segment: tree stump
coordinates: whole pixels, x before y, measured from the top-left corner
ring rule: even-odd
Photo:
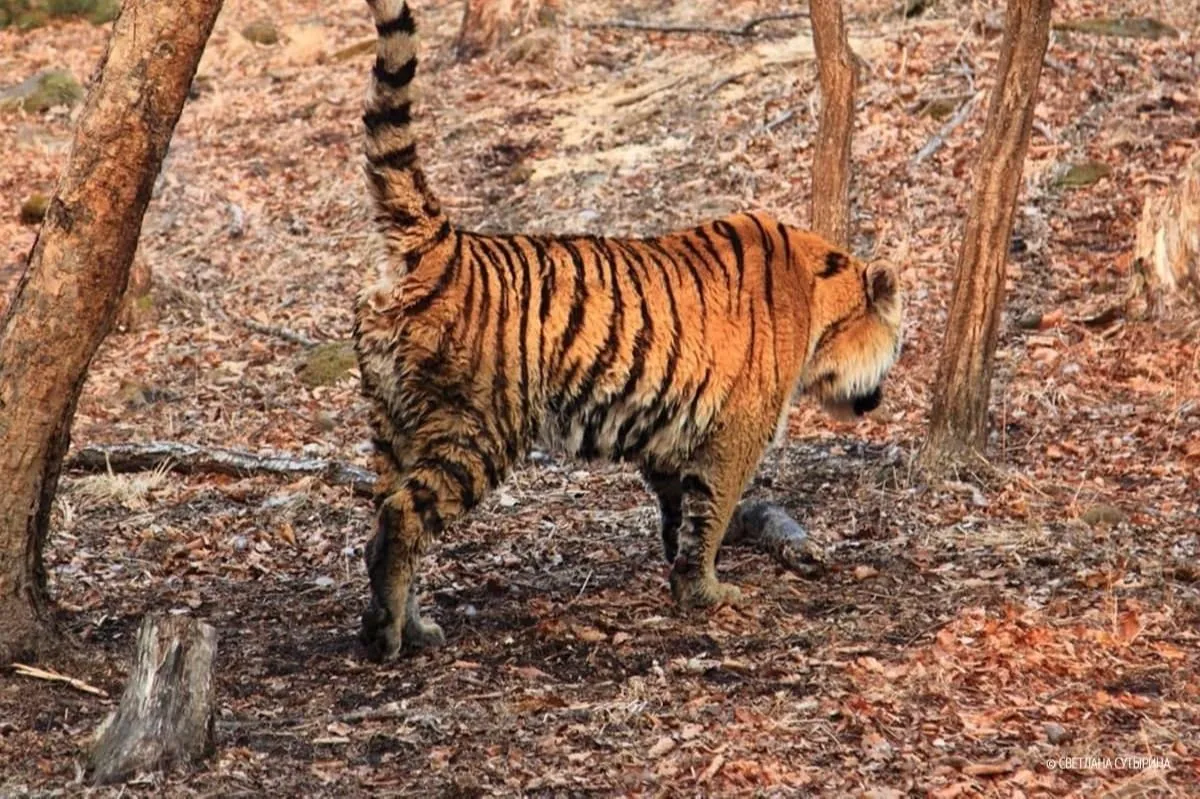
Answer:
[[[139,628],[132,670],[118,708],[100,727],[91,756],[93,780],[99,784],[117,782],[139,773],[189,765],[213,753],[214,693],[212,668],[216,650],[216,633],[213,627],[198,620],[182,616],[148,615]]]
[[[1193,303],[1200,302],[1200,155],[1196,155],[1186,169],[1182,179],[1165,195],[1147,197],[1137,231],[1131,284],[1128,299],[1143,297],[1146,304],[1146,315],[1152,318],[1160,317],[1172,299],[1190,298]]]
[[[459,32],[454,45],[454,50],[457,60],[467,60],[487,52],[517,35],[552,22],[559,14],[562,4],[561,0],[467,0]]]

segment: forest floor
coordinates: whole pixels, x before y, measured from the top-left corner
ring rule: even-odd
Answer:
[[[630,470],[555,461],[522,469],[427,558],[425,600],[449,636],[445,648],[382,667],[365,661],[354,637],[367,592],[360,551],[373,525],[369,501],[311,478],[68,474],[62,484],[46,561],[70,647],[42,664],[103,689],[107,698],[11,673],[0,675],[0,796],[80,794],[90,736],[120,695],[138,621],[146,611],[191,612],[219,630],[217,755],[199,771],[127,785],[126,793],[175,796],[562,795],[1082,796],[1200,795],[1200,338],[1195,314],[1160,322],[1093,318],[1120,302],[1129,277],[1132,238],[1143,195],[1169,183],[1200,143],[1200,24],[1189,1],[1058,2],[1054,19],[1148,14],[1179,29],[1177,38],[1124,38],[1055,31],[1050,45],[1016,225],[995,387],[992,473],[928,483],[908,467],[921,439],[973,168],[999,51],[998,3],[940,3],[906,21],[891,3],[851,0],[852,44],[865,63],[854,144],[856,250],[899,262],[909,300],[906,346],[879,413],[856,425],[833,423],[803,400],[793,412],[788,442],[769,455],[751,491],[791,509],[825,559],[824,574],[802,579],[757,553],[729,548],[720,569],[748,595],[744,606],[682,615],[670,603],[651,500]],[[323,343],[347,340],[355,291],[374,266],[360,164],[360,106],[371,56],[352,47],[373,35],[360,0],[229,0],[217,25],[145,221],[141,251],[153,270],[152,302],[130,330],[111,335],[96,358],[78,409],[72,445],[162,440],[330,457],[367,466],[368,431],[354,371],[318,387],[300,380],[308,348],[246,324],[274,325]],[[739,208],[763,208],[805,224],[817,93],[805,22],[765,23],[748,37],[585,28],[584,23],[635,17],[730,26],[779,8],[764,1],[567,4],[566,23],[467,65],[449,59],[460,3],[430,0],[416,6],[425,37],[420,128],[430,180],[461,224],[491,230],[652,234]],[[25,196],[52,191],[70,145],[71,114],[0,112],[0,307],[14,287],[37,231],[15,221]],[[0,30],[0,74],[6,84],[58,65],[86,80],[102,57],[107,27],[63,23],[26,33]],[[265,16],[285,33],[277,46],[251,45],[239,31]],[[913,158],[964,103],[973,103],[934,154]],[[1079,187],[1070,166],[1101,163],[1101,180]]]

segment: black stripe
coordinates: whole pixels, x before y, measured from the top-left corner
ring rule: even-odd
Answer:
[[[597,357],[589,367],[574,398],[567,406],[564,412],[564,418],[571,419],[593,395],[597,381],[611,368],[618,355],[618,345],[624,317],[624,299],[617,282],[617,266],[616,259],[612,251],[606,248],[601,248],[597,241],[591,241],[595,252],[603,252],[608,262],[609,272],[612,282],[612,295],[613,305],[608,321],[608,335]],[[589,425],[584,434],[594,434]],[[603,261],[597,255],[597,263],[602,267]]]
[[[739,308],[743,289],[744,271],[744,251],[742,242],[736,228],[731,224],[723,220],[718,220],[712,223],[715,231],[729,240],[734,251],[737,274],[737,300]]]
[[[702,328],[701,334],[703,338],[706,325],[707,307],[703,281],[695,264],[686,252],[673,253],[667,250],[658,239],[648,239],[647,244],[656,249],[666,258],[677,261],[681,261],[691,276],[701,308],[702,314],[701,318]]]
[[[457,433],[448,433],[427,438],[422,440],[422,445],[431,451],[444,450],[450,448],[457,448],[477,459],[491,488],[498,486],[500,481],[500,472],[496,464],[494,456],[483,448],[479,442],[492,440],[487,436],[478,436],[469,438]],[[464,407],[455,409],[456,413],[464,413],[472,418],[477,424],[482,425],[483,421],[479,413],[470,411]]]
[[[478,267],[480,278],[480,309],[478,322],[474,327],[474,335],[469,350],[471,357],[472,372],[477,374],[481,366],[483,351],[482,342],[488,326],[491,307],[491,274],[485,267],[475,248],[476,237],[472,236],[468,241],[468,256],[474,265]]]
[[[417,160],[417,150],[415,142],[398,149],[375,155],[368,155],[368,161],[374,167],[405,171],[411,169]]]
[[[475,486],[475,479],[467,467],[456,461],[440,455],[435,454],[420,459],[414,465],[414,469],[439,472],[453,479],[460,489],[461,503],[464,509],[474,507],[478,500],[478,496]]]
[[[751,213],[750,217],[762,238],[764,254],[763,269],[764,298],[770,331],[771,351],[775,386],[779,387],[782,382],[779,371],[780,365],[775,346],[777,334],[775,315],[774,286],[774,273],[776,265],[775,254],[775,244],[769,233],[763,226],[756,215]]]
[[[689,418],[694,420],[697,416],[699,403],[703,398],[706,391],[711,380],[712,374],[711,369],[706,369],[705,375],[697,388],[689,405]]]
[[[364,113],[361,119],[370,135],[377,135],[379,128],[386,126],[390,127],[407,126],[411,121],[411,103],[405,102],[398,105],[375,109]]]
[[[400,15],[393,19],[376,23],[376,30],[380,37],[387,37],[397,33],[412,35],[416,32],[415,21],[406,2],[402,7]]]
[[[723,275],[727,294],[727,308],[732,314],[734,298],[732,290],[732,283],[728,267],[717,251],[711,239],[702,227],[696,229],[697,234],[716,267],[720,270]]]
[[[821,278],[829,278],[841,272],[849,266],[849,258],[843,253],[836,250],[830,250],[825,257],[825,265],[822,271],[818,272],[817,276]]]
[[[575,281],[572,305],[562,338],[558,345],[553,372],[558,373],[562,371],[563,364],[572,345],[584,326],[586,305],[588,294],[584,264],[578,251],[567,239],[562,239],[558,242],[568,253],[575,267]],[[560,382],[563,389],[567,388],[566,382]]]
[[[372,70],[373,76],[376,82],[385,86],[392,90],[401,90],[412,81],[416,71],[417,61],[415,57],[410,58],[407,62],[396,69],[390,69],[382,56],[378,56]]]
[[[436,492],[424,482],[416,478],[409,478],[407,487],[412,499],[414,511],[418,514],[426,531],[435,534],[440,533],[444,527],[443,519],[438,509],[438,498]]]
[[[531,287],[530,268],[529,263],[517,242],[512,239],[504,239],[500,242],[505,245],[502,249],[507,260],[512,261],[507,251],[511,250],[520,268],[521,276],[521,286],[520,295],[517,300],[520,310],[518,330],[518,339],[519,379],[518,390],[521,406],[520,428],[522,439],[527,438],[530,432],[529,427],[530,410],[528,352],[527,342],[529,327],[529,311]]]
[[[550,260],[543,242],[534,237],[528,237],[528,241],[533,249],[537,258],[541,291],[538,316],[539,320],[538,334],[539,338],[539,355],[538,364],[539,376],[544,392],[547,368],[545,348],[548,340],[547,329],[547,323],[550,313],[552,296],[555,284],[555,264]]]
[[[693,474],[682,475],[681,485],[684,492],[698,494],[708,500],[712,500],[714,496],[712,489],[701,477]]]
[[[426,294],[415,302],[405,308],[407,314],[419,314],[428,309],[436,299],[442,295],[457,276],[461,263],[462,236],[456,232],[455,248],[451,257],[439,276],[433,288]]]
[[[858,320],[861,316],[853,312],[836,320],[826,327],[822,332],[813,350],[814,355],[823,347],[827,340],[838,334],[843,330],[852,322]]]

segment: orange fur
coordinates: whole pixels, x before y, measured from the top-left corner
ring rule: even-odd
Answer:
[[[374,601],[363,619],[363,638],[378,656],[391,657],[404,645],[416,647],[440,643],[442,631],[418,613],[415,584],[416,567],[431,538],[476,504],[538,442],[574,456],[635,461],[659,499],[673,594],[686,607],[735,600],[737,590],[716,581],[714,557],[738,500],[796,391],[808,391],[832,407],[874,408],[880,384],[899,351],[901,303],[895,275],[887,265],[864,265],[816,236],[785,225],[762,213],[738,214],[651,239],[619,239],[585,236],[483,235],[456,229],[445,216],[419,168],[409,122],[416,51],[411,12],[401,0],[370,0],[380,35],[372,92],[367,108],[367,173],[388,253],[379,278],[359,296],[355,333],[365,393],[372,401],[381,467],[379,528],[366,554]]]

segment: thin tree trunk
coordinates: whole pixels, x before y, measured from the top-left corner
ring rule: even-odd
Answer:
[[[933,396],[930,432],[921,455],[921,464],[936,469],[963,456],[983,453],[987,431],[987,411],[1004,289],[1005,269],[1013,220],[1032,123],[1042,63],[1048,41],[1051,0],[1009,0],[999,64],[979,156],[973,191]]]
[[[812,229],[829,240],[843,246],[849,245],[850,227],[850,158],[857,76],[854,56],[849,46],[840,0],[811,0],[810,8],[821,95],[821,108],[814,156],[811,207]]]
[[[50,631],[42,550],[74,410],[90,361],[113,323],[126,283],[152,187],[208,36],[221,4],[220,0],[126,0],[112,33],[102,70],[79,119],[70,158],[12,302],[0,324],[0,662],[36,653]]]
[[[484,54],[517,35],[553,21],[561,10],[561,0],[466,0],[461,25],[454,47],[456,57],[460,60],[466,60]]]

